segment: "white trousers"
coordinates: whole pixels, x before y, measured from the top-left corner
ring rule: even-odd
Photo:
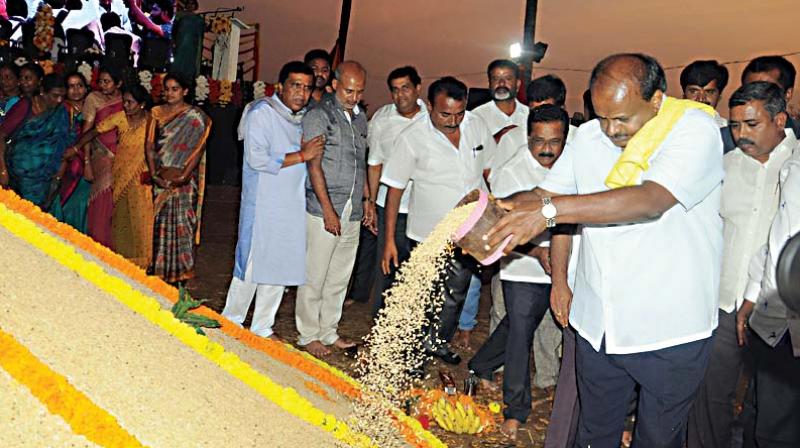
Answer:
[[[337,331],[348,284],[354,266],[359,240],[361,221],[348,221],[352,211],[352,205],[348,200],[341,217],[341,235],[335,236],[324,229],[324,219],[308,214],[306,222],[307,238],[306,269],[306,283],[298,289],[295,314],[297,329],[299,333],[298,344],[303,346],[317,340],[326,345],[332,345],[339,337]]]
[[[229,288],[224,309],[222,315],[229,320],[240,325],[244,322],[254,296],[256,300],[252,323],[250,328],[253,333],[263,337],[268,337],[273,334],[272,327],[285,290],[285,286],[279,285],[258,284],[252,282],[252,256],[250,256],[245,270],[244,280],[233,277]]]

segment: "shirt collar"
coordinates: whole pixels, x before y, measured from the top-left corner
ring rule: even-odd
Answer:
[[[420,106],[420,110],[412,117],[407,119],[414,120],[420,117],[424,116],[428,114],[427,105],[421,98],[417,98],[416,104]],[[394,115],[399,117],[406,118],[398,112],[396,104],[391,103],[391,110]]]
[[[335,94],[332,94],[332,96],[334,103],[336,107],[337,108],[346,114],[347,114],[346,110],[344,106]],[[353,115],[354,117],[359,115],[360,113],[360,109],[358,105],[356,105],[353,109]]]

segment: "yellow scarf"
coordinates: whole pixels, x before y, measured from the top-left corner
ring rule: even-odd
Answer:
[[[647,122],[631,139],[606,178],[605,183],[610,189],[637,185],[640,175],[649,168],[649,159],[671,131],[674,126],[688,109],[698,109],[712,116],[716,115],[714,108],[705,104],[689,100],[675,99],[665,95],[661,107],[656,116]]]

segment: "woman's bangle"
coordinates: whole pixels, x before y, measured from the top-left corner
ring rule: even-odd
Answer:
[[[300,157],[301,163],[305,163],[306,161],[305,157],[302,151],[303,150],[299,151],[299,155]]]

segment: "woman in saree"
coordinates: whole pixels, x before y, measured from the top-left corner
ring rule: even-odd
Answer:
[[[76,150],[101,134],[113,130],[119,133],[116,156],[113,161],[113,195],[112,238],[115,251],[143,269],[147,269],[151,261],[153,245],[153,196],[148,167],[145,157],[145,146],[148,128],[153,125],[149,110],[150,94],[140,85],[134,85],[124,90],[123,101],[124,112],[118,112],[98,122],[94,128],[85,133],[72,149]]]
[[[181,283],[195,275],[195,244],[199,242],[202,203],[205,184],[205,143],[211,127],[211,120],[199,108],[191,106],[186,101],[190,86],[189,82],[174,74],[168,74],[164,80],[164,105],[153,108],[152,113],[154,124],[148,133],[147,150],[147,163],[154,182],[154,232],[153,273],[171,283]]]
[[[86,149],[87,153],[84,161],[86,165],[87,172],[91,172],[91,188],[87,213],[87,232],[93,239],[109,248],[113,249],[113,239],[111,229],[111,224],[113,209],[113,195],[112,188],[113,180],[112,167],[117,148],[118,135],[115,128],[98,135]],[[121,89],[122,85],[122,76],[110,67],[104,67],[99,70],[98,82],[99,90],[89,94],[86,99],[83,114],[83,131],[87,132],[98,123],[108,117],[123,110]]]
[[[91,185],[84,177],[84,167],[85,153],[82,147],[68,147],[64,154],[60,171],[61,181],[57,195],[50,205],[49,212],[59,220],[70,225],[83,233],[87,233],[87,210]],[[82,130],[83,120],[82,115],[88,84],[82,73],[72,72],[66,76],[67,93],[64,105],[69,113],[69,124],[76,136],[80,137]]]
[[[53,74],[44,76],[42,93],[29,99],[25,98],[15,104],[0,127],[0,185],[4,186],[9,185],[22,197],[40,206],[44,205],[51,194],[51,185],[57,181],[56,177],[67,143],[74,140],[74,134],[69,126],[69,119],[67,111],[62,105],[66,91],[63,78],[59,75]],[[11,137],[11,144],[6,148],[7,137]]]
[[[0,124],[4,118],[6,114],[20,98],[21,94],[19,83],[19,69],[15,64],[9,63],[0,64],[0,90],[2,90],[2,98],[0,98]]]

